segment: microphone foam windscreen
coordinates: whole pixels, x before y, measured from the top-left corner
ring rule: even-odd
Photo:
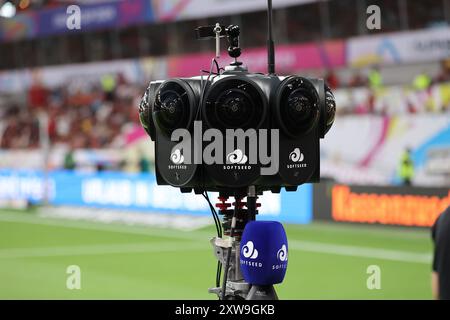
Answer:
[[[288,245],[285,231],[281,223],[274,221],[251,221],[246,224],[242,237],[240,248],[240,265],[242,273],[246,282],[251,284],[260,285],[270,285],[280,283],[283,281],[286,272],[288,259]]]

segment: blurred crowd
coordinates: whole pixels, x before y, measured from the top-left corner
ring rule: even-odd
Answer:
[[[350,78],[347,82],[342,81],[338,76],[334,70],[328,70],[324,76],[324,78],[328,84],[332,89],[343,88],[361,87],[365,86],[374,89],[378,89],[384,87],[384,81],[382,73],[379,66],[375,65],[367,69],[367,72],[361,72],[361,69],[355,69]],[[432,76],[425,71],[418,73],[412,80],[410,84],[405,83],[414,90],[425,90],[429,88],[433,85],[446,82],[450,82],[450,59],[445,60],[441,61],[440,70],[438,74],[434,76]]]
[[[0,108],[0,148],[8,149],[36,148],[40,146],[40,134],[47,132],[51,145],[63,144],[70,149],[86,149],[119,148],[124,146],[124,141],[121,136],[129,125],[139,125],[137,107],[145,87],[127,82],[124,76],[120,74],[103,75],[99,80],[82,85],[64,84],[57,88],[47,89],[37,79],[27,92],[27,105],[12,105]],[[418,74],[407,87],[409,91],[396,91],[391,89],[387,97],[380,68],[374,67],[364,74],[356,71],[348,83],[343,83],[334,71],[327,71],[324,76],[329,86],[333,88],[338,102],[338,110],[339,114],[354,113],[392,113],[392,106],[387,107],[383,104],[387,101],[392,105],[394,100],[395,113],[408,112],[413,113],[432,110],[429,108],[418,109],[414,104],[427,106],[426,99],[433,96],[433,92],[426,93],[433,85],[440,83],[450,83],[450,63],[442,63],[442,71],[433,78],[425,73]],[[421,93],[421,97],[414,102],[410,97],[405,98],[406,107],[401,108],[398,100],[392,99],[392,90],[397,95]],[[439,111],[449,110],[450,106],[439,106]],[[43,126],[47,126],[47,131],[42,131]]]
[[[52,145],[65,144],[72,148],[103,148],[111,146],[120,147],[122,142],[118,139],[128,123],[139,123],[137,107],[140,97],[144,89],[128,83],[122,75],[104,75],[99,83],[81,88],[77,87],[63,86],[52,89],[45,88],[38,81],[28,90],[27,105],[13,105],[0,111],[1,115],[0,128],[0,148],[38,148],[43,126],[47,126],[48,137]]]
[[[450,58],[441,62],[439,71],[431,74],[426,71],[421,71],[414,75],[405,76],[402,84],[392,84],[392,79],[385,80],[383,70],[378,66],[373,66],[367,69],[355,69],[350,77],[346,77],[347,81],[343,82],[333,70],[327,72],[324,78],[335,94],[338,107],[337,112],[339,115],[350,114],[371,114],[386,115],[411,114],[427,112],[441,113],[450,111]]]

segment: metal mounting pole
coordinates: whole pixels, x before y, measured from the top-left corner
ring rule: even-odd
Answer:
[[[219,214],[223,216],[222,221],[224,235],[228,235],[228,238],[223,238],[215,237],[210,241],[214,250],[214,254],[223,267],[224,276],[222,286],[218,287],[210,288],[208,292],[217,294],[221,300],[274,300],[278,299],[273,286],[258,286],[248,284],[243,278],[240,267],[240,242],[243,230],[248,222],[255,220],[258,210],[257,195],[255,186],[250,186],[247,190],[247,199],[246,203],[241,201],[245,194],[235,196],[235,202],[232,204],[227,202],[229,196],[219,195],[219,201],[216,205],[219,209]]]

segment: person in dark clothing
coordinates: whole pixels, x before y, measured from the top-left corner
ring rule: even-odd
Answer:
[[[432,269],[433,269],[432,278],[432,284],[433,294],[436,299],[446,300],[450,300],[450,205],[437,219],[432,228],[432,237],[434,244],[434,253]]]
[[[71,149],[65,154],[64,159],[64,169],[69,170],[73,170],[76,168],[76,164],[74,155],[74,151]]]

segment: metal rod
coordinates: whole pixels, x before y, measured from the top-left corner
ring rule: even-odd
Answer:
[[[272,0],[268,0],[268,9],[267,13],[268,25],[268,38],[267,42],[268,56],[268,71],[269,75],[274,75],[275,73],[275,54],[273,37],[272,24]]]

